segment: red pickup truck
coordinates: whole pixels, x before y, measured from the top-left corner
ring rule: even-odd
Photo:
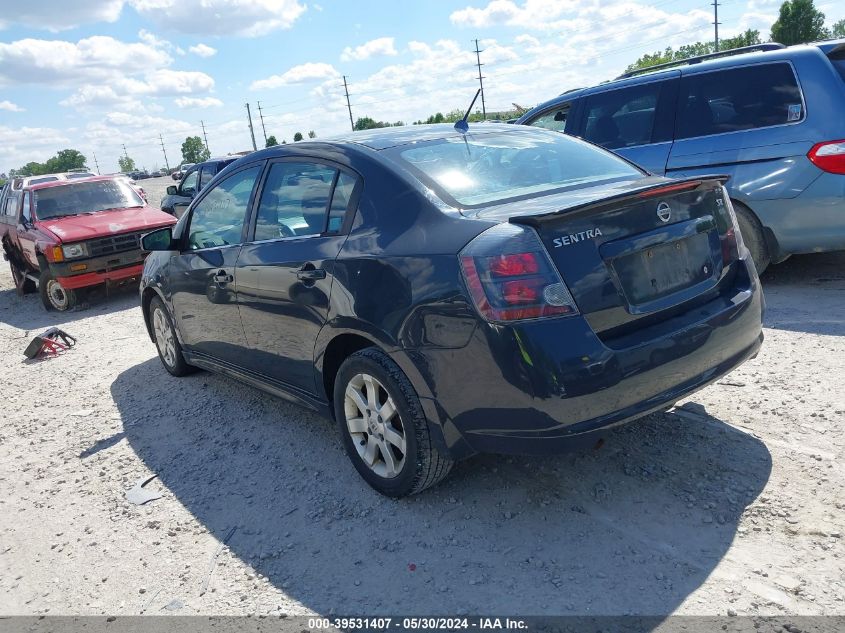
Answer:
[[[63,311],[72,308],[77,302],[78,290],[105,282],[124,281],[141,277],[145,253],[140,249],[140,238],[144,233],[176,223],[174,217],[148,205],[125,179],[110,177],[92,177],[47,181],[35,177],[14,179],[7,184],[0,196],[0,235],[5,259],[9,260],[13,277],[19,294],[38,290],[45,308]]]

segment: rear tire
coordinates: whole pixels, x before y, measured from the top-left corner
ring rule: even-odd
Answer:
[[[740,203],[733,202],[734,209],[736,214],[743,239],[753,259],[758,275],[763,273],[770,264],[771,259],[765,239],[762,226],[752,211]]]
[[[369,485],[386,496],[399,497],[415,494],[442,481],[452,468],[454,461],[444,456],[433,446],[427,421],[416,393],[411,383],[396,363],[378,349],[368,348],[350,355],[339,368],[334,386],[334,404],[335,416],[347,454],[358,472]]]
[[[166,370],[173,376],[180,377],[196,372],[197,368],[190,365],[184,361],[183,350],[175,331],[172,320],[164,304],[159,297],[154,297],[151,301],[149,307],[149,321],[151,325],[159,357]]]
[[[36,284],[26,276],[25,270],[19,269],[16,265],[13,260],[9,261],[11,272],[18,296],[22,296],[36,291]]]
[[[77,304],[78,297],[76,290],[63,288],[55,278],[49,268],[45,267],[40,274],[38,287],[42,303],[47,310],[66,311],[73,309]]]

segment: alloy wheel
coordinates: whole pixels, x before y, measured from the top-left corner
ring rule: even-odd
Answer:
[[[344,397],[344,411],[347,429],[351,436],[359,457],[368,468],[381,477],[389,479],[399,476],[405,463],[407,448],[405,429],[393,399],[383,384],[374,377],[367,374],[355,374],[348,383]]]
[[[163,360],[168,367],[174,367],[176,362],[176,351],[174,333],[169,321],[161,308],[157,307],[153,313],[153,326],[157,348]]]

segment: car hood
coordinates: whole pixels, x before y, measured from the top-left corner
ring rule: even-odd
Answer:
[[[155,208],[146,206],[133,208],[104,211],[88,215],[70,216],[39,221],[39,225],[52,233],[62,242],[70,242],[79,241],[121,233],[146,231],[176,223],[174,217]]]

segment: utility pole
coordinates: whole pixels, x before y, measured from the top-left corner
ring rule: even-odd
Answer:
[[[170,171],[169,164],[166,153],[165,148],[163,141],[162,135],[160,133],[159,136],[162,150],[164,155],[165,162],[167,171],[169,172]]]
[[[263,117],[262,109],[260,105],[260,101],[257,102],[259,113],[260,119],[262,127],[263,134],[265,142],[265,147],[267,143],[267,137],[266,130]]]
[[[715,51],[719,52],[720,48],[719,39],[718,27],[720,23],[718,17],[718,10],[719,2],[718,0],[714,0],[712,4],[714,8],[714,31]]]
[[[125,143],[121,145],[123,145],[124,153],[124,157],[128,159],[128,156],[126,148]]]
[[[254,151],[257,151],[257,147],[256,143],[251,115],[250,106],[248,102],[245,105],[248,115],[249,130],[251,135],[252,143]]]
[[[355,128],[352,115],[348,89],[346,78],[345,74],[343,77],[343,81],[345,93],[349,115],[350,123],[352,131],[355,131]]]
[[[485,96],[483,86],[483,77],[481,73],[481,66],[483,65],[480,61],[480,51],[478,47],[478,39],[475,39],[475,50],[477,57],[478,76],[481,93],[482,103],[482,107],[483,119],[486,120],[486,113]]]
[[[95,164],[97,170],[97,174],[100,175],[100,171],[98,163],[96,156],[96,155],[92,150],[92,153]]]
[[[210,152],[208,145],[206,131],[204,125],[204,121],[201,120],[201,125],[202,127],[206,150]]]

